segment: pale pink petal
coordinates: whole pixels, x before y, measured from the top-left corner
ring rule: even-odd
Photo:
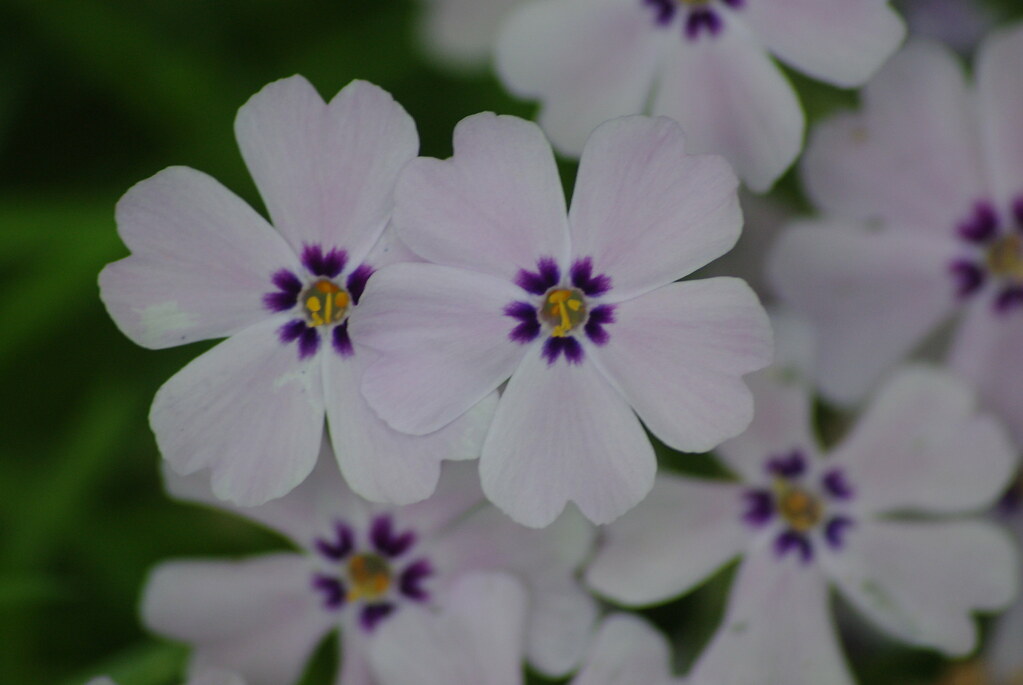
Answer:
[[[767,191],[801,151],[805,119],[794,90],[746,26],[738,21],[726,21],[721,33],[712,40],[681,41],[669,54],[661,74],[659,87],[653,105],[653,113],[666,115],[679,121],[686,133],[690,153],[722,154],[729,160],[748,187],[757,192]]]
[[[576,258],[593,258],[594,272],[612,277],[611,300],[623,301],[682,277],[727,252],[738,238],[743,221],[736,191],[739,183],[723,157],[686,155],[682,130],[672,119],[638,117],[619,118],[601,125],[589,139],[580,164],[570,215],[571,247]]]
[[[575,502],[584,515],[595,523],[609,523],[639,502],[653,485],[656,462],[652,448],[636,416],[619,393],[604,378],[589,357],[578,364],[569,364],[563,359],[549,365],[539,346],[531,349],[505,388],[483,450],[480,463],[481,482],[488,498],[520,524],[541,528],[553,522],[568,502]]]
[[[897,14],[884,2],[874,0],[863,2],[849,2],[845,0],[776,0],[770,4],[754,2],[745,7],[742,15],[756,34],[777,57],[810,76],[839,86],[850,87],[862,85],[897,49],[905,34],[905,26]]]
[[[990,415],[978,413],[974,392],[958,379],[945,372],[924,367],[909,367],[901,370],[885,384],[849,436],[831,455],[833,462],[841,464],[850,482],[856,485],[856,504],[864,510],[874,512],[913,510],[946,513],[980,509],[993,503],[1005,489],[1018,464],[1015,450],[1003,428]]]
[[[324,395],[331,439],[341,471],[352,490],[369,501],[403,505],[424,500],[434,492],[440,475],[441,461],[447,459],[474,459],[478,457],[497,402],[496,393],[492,393],[462,416],[447,426],[427,435],[413,436],[394,430],[375,414],[363,398],[360,389],[366,357],[373,356],[371,350],[357,348],[350,359],[332,353],[326,359]]]
[[[372,636],[366,635],[361,627],[356,625],[353,620],[347,629],[342,629],[337,636],[340,646],[341,664],[334,681],[335,685],[378,685],[378,680],[374,674],[370,660],[370,641]]]
[[[785,454],[795,449],[812,454],[818,453],[818,442],[811,427],[812,397],[809,387],[790,375],[787,370],[776,365],[748,377],[746,381],[753,395],[754,413],[750,426],[740,435],[724,442],[715,449],[715,453],[736,473],[746,481],[757,482],[763,479],[765,460],[772,455]]]
[[[846,543],[840,553],[828,557],[828,571],[846,598],[878,626],[893,636],[915,645],[934,648],[953,656],[963,656],[975,648],[977,633],[972,611],[1005,609],[1018,590],[1020,570],[1017,551],[1006,533],[990,523],[979,521],[908,522],[860,520],[846,537]]]
[[[134,186],[119,201],[116,212],[118,232],[133,255],[108,265],[100,275],[101,296],[112,318],[125,335],[146,348],[164,348],[203,339],[227,337],[269,316],[261,297],[274,289],[272,275],[283,267],[298,271],[298,260],[285,241],[250,207],[211,177],[187,167],[171,167]]]
[[[976,69],[977,84],[982,122],[982,134],[985,156],[991,181],[997,193],[997,199],[1007,204],[1023,196],[1023,129],[1020,125],[1020,113],[1023,109],[1023,27],[1016,25],[992,34],[983,44],[977,58]]]
[[[961,65],[949,50],[931,43],[915,42],[893,58],[865,88],[863,113],[840,115],[815,127],[800,167],[807,193],[821,209],[863,220],[881,219],[902,227],[954,239],[956,223],[966,217],[984,190],[978,140],[970,93]]]
[[[167,381],[156,394],[149,416],[161,453],[175,471],[184,475],[209,467],[215,496],[245,506],[257,505],[286,494],[306,478],[315,465],[322,438],[324,412],[322,394],[321,366],[318,360],[299,361],[296,343],[282,344],[276,332],[285,320],[278,317],[240,332],[198,357]],[[318,354],[333,353],[322,348]]]
[[[592,633],[599,614],[597,602],[573,580],[566,577],[546,585],[537,584],[530,587],[530,604],[526,651],[530,662],[537,671],[549,677],[562,677],[577,668],[592,637]]]
[[[895,4],[900,10],[906,21],[910,34],[938,40],[964,54],[972,51],[991,28],[997,19],[997,15],[990,7],[978,3],[974,0],[895,0]]]
[[[875,229],[854,223],[836,222],[828,223],[799,223],[784,231],[768,257],[768,278],[784,303],[813,322],[818,336],[817,378],[822,392],[833,401],[848,403],[859,401],[879,378],[926,337],[953,310],[955,285],[948,271],[953,245],[906,231]]]
[[[603,621],[595,637],[585,665],[572,681],[572,685],[669,685],[675,682],[670,675],[670,666],[672,658],[670,646],[663,635],[643,619],[629,614],[612,614]]]
[[[477,0],[426,0],[420,22],[420,34],[428,50],[446,66],[465,69],[476,69],[489,64],[502,20],[520,0],[488,0],[484,3]]]
[[[1018,446],[1023,446],[1023,396],[1020,391],[1019,379],[1023,378],[1023,330],[1018,312],[999,314],[993,311],[989,300],[979,299],[969,307],[959,326],[950,351],[948,362],[951,368],[970,381],[978,391],[982,405],[994,411],[1012,433]]]
[[[591,352],[612,383],[619,388],[651,432],[674,449],[695,452],[707,451],[744,430],[752,418],[752,399],[741,375],[763,368],[772,361],[771,331],[766,313],[749,287],[739,279],[722,277],[667,285],[633,300],[615,305],[615,321],[605,327],[611,338],[607,344]]]
[[[464,577],[452,588],[440,613],[434,614],[412,608],[399,614],[382,625],[370,648],[371,662],[380,680],[388,685],[518,685],[522,683],[521,661],[525,628],[525,591],[515,579],[502,574],[479,574]]]
[[[559,151],[574,156],[582,151],[588,135],[602,122],[620,116],[640,113],[645,109],[665,41],[679,39],[676,33],[659,29],[649,8],[631,0],[543,0],[527,3],[512,12],[502,26],[496,49],[496,68],[503,83],[514,95],[541,100],[539,121]]]
[[[313,649],[335,619],[318,605],[318,598],[310,586],[311,569],[302,555],[274,554],[237,562],[170,562],[160,565],[152,572],[143,593],[141,613],[144,625],[161,635],[185,642],[193,647],[193,673],[212,666],[232,669],[244,676],[250,685],[274,685],[296,681]]]
[[[486,502],[479,480],[478,465],[475,461],[467,462],[447,462],[442,464],[441,476],[434,494],[424,501],[402,507],[402,516],[415,523],[416,529],[427,534],[437,533],[441,534],[471,511],[478,511]]]
[[[394,223],[402,241],[418,255],[430,262],[484,272],[512,282],[520,269],[535,270],[538,258],[549,257],[560,263],[567,257],[568,241],[565,201],[552,151],[539,126],[515,117],[483,113],[460,120],[453,133],[454,156],[447,161],[421,157],[408,165],[397,183]]]
[[[647,499],[604,530],[602,542],[584,577],[588,585],[605,597],[628,606],[643,606],[665,601],[691,590],[737,556],[750,544],[752,537],[742,518],[743,504],[742,487],[736,484],[697,480],[661,473]]]
[[[388,224],[388,226],[370,251],[364,262],[369,265],[376,271],[392,264],[404,262],[419,262],[423,261],[400,240],[392,224]]]
[[[313,86],[299,75],[268,84],[239,110],[234,129],[243,155],[275,225],[286,237],[299,254],[306,243],[347,250],[351,262],[358,265],[385,227],[392,209],[394,184],[402,167],[418,153],[418,138],[412,118],[387,92],[365,81],[352,81],[326,105]]]
[[[749,554],[740,567],[732,588],[725,619],[692,670],[691,682],[718,685],[749,685],[753,683],[776,683],[788,685],[852,685],[853,681],[840,650],[828,605],[828,589],[825,577],[815,564],[804,565],[792,557],[778,559],[770,545]]]
[[[356,348],[369,347],[380,356],[365,372],[361,391],[372,408],[391,426],[406,433],[426,434],[446,426],[491,393],[510,376],[527,348],[508,338],[517,321],[503,314],[504,307],[523,297],[523,291],[511,283],[466,270],[427,264],[397,264],[377,272],[370,280],[360,303],[349,319],[349,331]]]
[[[986,652],[986,659],[996,677],[1010,684],[1013,678],[1019,679],[1023,674],[1023,652],[1020,648],[1023,643],[1023,598],[1018,598],[1015,604],[1004,614],[998,618],[993,631],[993,635]]]
[[[206,669],[201,672],[190,679],[185,685],[246,685],[245,681],[237,674],[232,672],[219,669]]]

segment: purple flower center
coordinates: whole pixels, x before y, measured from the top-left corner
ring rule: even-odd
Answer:
[[[360,624],[368,633],[404,603],[428,601],[429,595],[424,583],[434,574],[434,569],[427,558],[412,554],[418,538],[411,528],[398,532],[390,515],[382,514],[375,517],[367,529],[358,534],[355,528],[342,521],[335,522],[332,536],[316,538],[313,546],[321,560],[326,562],[326,570],[313,574],[311,588],[322,597],[323,606],[330,611],[338,611],[347,606],[357,607]]]
[[[794,552],[804,564],[812,561],[816,544],[822,543],[834,550],[843,548],[846,533],[854,524],[854,520],[842,512],[843,504],[854,497],[854,492],[841,469],[835,468],[817,474],[802,450],[794,449],[787,453],[769,456],[764,467],[771,483],[766,487],[752,488],[743,492],[745,507],[742,518],[751,527],[759,529],[773,524],[775,531],[775,551],[780,558]]]
[[[683,34],[689,41],[694,41],[705,35],[714,37],[720,34],[725,24],[723,17],[730,10],[740,10],[744,5],[746,0],[642,0],[643,4],[653,11],[655,25],[664,28],[670,27],[678,17],[684,17],[681,21]]]
[[[1012,203],[1010,210],[1002,215],[989,200],[982,200],[975,203],[969,216],[956,226],[956,235],[969,253],[953,260],[949,265],[949,271],[954,281],[957,294],[962,300],[977,296],[987,283],[992,283],[994,310],[1000,314],[1023,309],[1023,194]]]
[[[531,296],[530,301],[515,301],[504,307],[504,314],[518,322],[509,333],[510,339],[521,344],[531,343],[545,332],[548,337],[544,344],[543,353],[549,364],[554,364],[562,355],[568,364],[580,364],[584,356],[583,347],[578,337],[582,333],[591,343],[601,346],[611,338],[604,326],[614,323],[614,306],[610,304],[598,304],[599,298],[611,290],[611,278],[602,274],[594,275],[591,258],[577,259],[569,272],[569,281],[563,284],[561,269],[552,258],[540,258],[536,271],[519,270],[515,283]]]
[[[270,280],[276,289],[263,295],[263,306],[271,312],[293,311],[302,318],[291,319],[278,330],[278,336],[283,344],[296,343],[300,360],[315,356],[320,346],[322,336],[328,336],[335,351],[344,358],[355,353],[347,329],[347,317],[358,302],[373,271],[369,265],[363,264],[345,274],[348,257],[344,250],[334,248],[325,253],[320,245],[305,245],[301,260],[308,273],[305,281],[287,268],[274,273]]]

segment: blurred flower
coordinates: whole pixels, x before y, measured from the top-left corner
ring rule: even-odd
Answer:
[[[235,127],[239,145],[278,231],[215,180],[193,169],[174,166],[133,187],[117,205],[118,230],[133,255],[107,266],[100,277],[102,297],[120,330],[144,347],[161,348],[212,338],[229,338],[182,369],[158,391],[149,417],[162,454],[175,470],[185,475],[209,466],[216,496],[250,506],[283,495],[305,479],[315,464],[326,418],[342,472],[355,492],[372,500],[403,504],[426,498],[436,485],[441,459],[475,458],[495,400],[484,402],[475,415],[432,436],[416,439],[392,431],[369,410],[358,389],[369,355],[348,336],[348,317],[362,302],[363,290],[375,269],[391,262],[414,258],[386,233],[397,172],[416,155],[418,143],[413,119],[385,92],[370,83],[353,81],[327,105],[304,78],[297,76],[268,85],[240,109]]]
[[[513,10],[503,27],[497,43],[496,64],[503,82],[514,94],[541,100],[539,120],[559,150],[578,155],[589,132],[604,120],[648,110],[675,118],[685,127],[691,152],[725,154],[751,190],[766,191],[798,155],[802,147],[804,116],[795,92],[767,52],[814,78],[845,87],[861,85],[895,51],[905,32],[902,22],[883,0],[852,2],[844,0],[539,0]]]
[[[783,301],[810,317],[820,332],[818,378],[824,395],[837,402],[854,402],[928,335],[955,315],[960,316],[948,364],[978,386],[983,403],[1000,413],[1023,445],[1023,403],[1019,389],[1023,373],[1023,130],[1018,121],[1023,104],[1023,26],[993,34],[980,49],[976,67],[977,90],[970,88],[956,59],[946,48],[921,42],[908,46],[864,89],[865,110],[838,116],[815,129],[802,167],[807,191],[826,215],[824,220],[797,224],[783,233],[769,259],[769,277]]]
[[[470,69],[486,66],[490,61],[500,23],[514,5],[519,4],[522,0],[422,0],[423,12],[420,22],[421,39],[430,53],[448,66],[455,68]]]
[[[184,685],[246,685],[245,681],[235,673],[230,672],[217,669],[206,669],[198,673],[188,680]],[[108,677],[99,677],[89,681],[86,685],[118,685],[115,681]]]
[[[741,480],[737,483],[661,475],[649,498],[605,531],[604,543],[585,575],[590,586],[610,599],[629,605],[647,605],[685,593],[741,554],[724,622],[692,670],[691,682],[719,685],[851,683],[828,610],[830,584],[884,632],[913,644],[963,656],[975,647],[976,631],[970,611],[1003,609],[1012,599],[1019,583],[1017,551],[1004,531],[984,520],[959,516],[990,504],[1004,487],[1017,463],[1007,436],[993,418],[976,412],[971,393],[948,375],[921,367],[902,370],[885,385],[847,439],[823,457],[810,430],[810,394],[774,367],[750,379],[758,411],[748,432],[721,445],[718,452]]]
[[[637,416],[664,442],[683,451],[706,451],[744,429],[752,415],[751,397],[740,376],[769,364],[771,348],[768,320],[754,294],[742,280],[724,278],[672,283],[729,250],[742,225],[734,176],[721,157],[685,155],[680,127],[666,118],[630,117],[606,123],[594,133],[583,155],[569,218],[551,150],[538,126],[520,119],[483,114],[463,119],[454,132],[454,156],[449,160],[419,159],[409,164],[398,183],[394,221],[402,241],[431,264],[399,264],[380,271],[368,286],[365,303],[352,317],[352,338],[379,353],[379,361],[367,370],[363,390],[371,406],[396,429],[417,434],[433,432],[458,417],[509,378],[483,448],[480,466],[486,496],[522,524],[547,526],[571,500],[594,522],[609,522],[640,501],[652,486],[657,461]]]
[[[1023,685],[1023,596],[1007,612],[998,619],[993,632],[992,642],[986,653],[986,663],[995,682],[1007,685]],[[1023,473],[1002,499],[999,508],[999,515],[1014,533],[1019,545],[1023,547]]]
[[[993,26],[995,18],[989,8],[977,0],[895,0],[894,4],[902,13],[906,20],[910,34],[938,40],[963,53],[970,52]]]
[[[521,528],[485,502],[472,464],[448,464],[433,498],[405,507],[374,506],[351,493],[341,478],[327,447],[313,475],[288,495],[258,507],[229,509],[285,534],[300,551],[269,554],[240,561],[171,561],[153,570],[142,599],[143,621],[154,631],[194,646],[193,668],[212,666],[236,669],[253,685],[285,685],[296,682],[315,647],[330,630],[340,628],[343,685],[374,684],[367,658],[372,641],[388,639],[377,629],[404,612],[447,607],[460,601],[452,586],[468,572],[499,570],[515,574],[529,590],[527,655],[538,669],[553,676],[565,673],[579,661],[597,615],[593,600],[578,586],[574,573],[590,552],[595,532],[576,512],[569,513],[543,532]],[[167,470],[168,490],[180,498],[222,506],[212,495],[204,478],[178,476]],[[488,615],[496,630],[509,630],[503,622],[519,620],[512,614]],[[404,643],[381,649],[413,653],[421,647]]]

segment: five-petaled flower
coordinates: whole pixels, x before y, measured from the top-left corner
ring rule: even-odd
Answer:
[[[605,541],[586,573],[588,584],[606,597],[630,605],[647,605],[685,593],[738,556],[742,556],[724,621],[691,672],[692,682],[718,685],[851,683],[828,611],[831,583],[863,615],[887,633],[915,645],[934,648],[951,655],[965,655],[975,648],[977,633],[970,611],[1004,609],[1018,590],[1020,569],[1015,546],[1004,530],[978,517],[966,517],[996,500],[1017,466],[1009,436],[991,416],[977,413],[972,393],[947,373],[923,368],[903,369],[884,386],[850,434],[824,457],[810,429],[810,393],[776,366],[750,379],[759,412],[746,433],[723,444],[717,452],[742,482],[702,480],[671,475],[661,476],[649,498],[605,531]]]
[[[686,155],[680,126],[665,118],[630,117],[608,122],[595,131],[583,155],[569,215],[551,149],[537,125],[515,118],[481,114],[462,120],[454,133],[454,155],[450,160],[418,159],[407,166],[396,187],[394,223],[402,242],[431,264],[398,264],[377,272],[351,322],[352,340],[373,349],[379,359],[366,371],[363,391],[370,404],[394,428],[418,435],[445,427],[508,380],[483,447],[480,466],[486,496],[522,524],[547,526],[571,500],[594,522],[609,522],[640,501],[652,486],[657,463],[637,416],[664,442],[683,451],[705,451],[743,430],[752,417],[751,397],[740,377],[770,363],[770,328],[764,310],[746,283],[732,277],[672,283],[726,252],[738,237],[742,218],[736,196],[737,180],[722,157]]]
[[[493,405],[491,398],[472,416],[435,434],[416,439],[389,429],[367,406],[358,389],[371,352],[359,349],[348,334],[348,318],[364,301],[364,289],[375,268],[413,257],[386,232],[397,173],[417,152],[418,140],[413,120],[387,93],[367,82],[353,81],[327,105],[305,79],[297,76],[268,85],[239,110],[235,128],[240,148],[277,229],[213,179],[190,168],[172,167],[133,187],[117,205],[118,230],[133,254],[106,267],[100,277],[103,299],[119,328],[142,346],[161,348],[212,338],[229,338],[190,363],[159,389],[149,416],[162,454],[175,470],[185,475],[209,467],[216,496],[250,506],[285,494],[306,478],[316,462],[326,417],[341,469],[354,491],[372,500],[403,504],[427,498],[436,484],[442,458],[475,458]]]

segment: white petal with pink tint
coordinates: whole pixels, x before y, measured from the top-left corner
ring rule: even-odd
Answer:
[[[757,36],[777,57],[813,77],[839,86],[850,87],[862,85],[898,47],[905,33],[905,25],[885,1],[849,2],[845,0],[775,0],[770,3],[752,2],[744,6],[742,14]]]
[[[1023,109],[1023,27],[1017,24],[994,33],[984,42],[977,58],[976,72],[984,149],[991,181],[997,193],[996,199],[1006,204],[1023,196],[1023,130],[1020,125],[1020,113]]]
[[[298,254],[306,243],[321,245],[325,251],[336,246],[347,250],[352,263],[358,264],[385,228],[393,203],[392,194],[399,170],[418,153],[418,138],[412,118],[387,92],[365,81],[353,81],[326,104],[312,85],[301,76],[294,76],[267,85],[240,109],[234,126],[242,153],[276,227],[286,236]]]
[[[585,664],[576,677],[571,681],[571,685],[671,685],[677,681],[670,676],[671,648],[664,636],[647,622],[633,615],[620,613],[608,616],[603,622],[595,637]]]
[[[834,213],[864,220],[879,218],[905,228],[954,239],[955,224],[985,192],[971,93],[958,59],[946,49],[931,43],[915,42],[893,58],[865,88],[863,113],[839,115],[815,127],[801,165],[801,175],[808,193],[819,207]]]
[[[737,20],[727,20],[722,32],[712,40],[681,42],[670,51],[662,70],[660,84],[653,105],[653,113],[666,115],[679,121],[686,132],[689,152],[722,154],[729,160],[749,188],[757,192],[766,191],[791,164],[802,148],[804,116],[794,90],[746,26]]]
[[[849,403],[860,400],[883,373],[911,350],[954,309],[954,282],[947,269],[954,250],[953,244],[906,231],[874,229],[853,223],[835,221],[831,223],[799,223],[784,231],[768,257],[768,276],[780,298],[797,312],[805,315],[814,323],[818,336],[817,379],[823,394],[834,401]]]
[[[507,304],[522,298],[523,291],[511,283],[465,270],[426,264],[397,264],[377,272],[370,280],[360,303],[349,320],[349,331],[355,346],[372,348],[378,358],[363,374],[362,392],[372,409],[399,431],[421,435],[443,428],[490,394],[511,375],[526,349],[507,337],[518,322],[502,313]]]
[[[686,155],[682,129],[671,119],[638,117],[621,118],[601,125],[589,138],[580,165],[569,218],[574,256],[593,258],[594,272],[610,275],[613,286],[608,298],[614,302],[628,299],[685,276],[728,251],[737,241],[743,220],[737,194],[738,180],[723,157]]]
[[[501,21],[520,0],[488,0],[484,3],[477,0],[425,0],[419,33],[430,52],[447,66],[466,69],[483,67],[489,64]]]
[[[607,382],[588,357],[577,365],[567,363],[564,357],[549,365],[538,346],[531,348],[504,391],[482,453],[480,465],[483,488],[489,499],[521,524],[538,528],[551,524],[569,501],[575,502],[586,517],[596,523],[608,523],[642,500],[653,485],[656,462],[651,445],[635,415],[617,391]]]
[[[119,233],[133,255],[108,265],[100,275],[101,296],[112,318],[127,337],[148,348],[164,348],[204,339],[229,336],[269,316],[261,300],[264,293],[274,290],[271,278],[279,268],[298,270],[298,261],[286,242],[249,206],[207,174],[185,167],[171,167],[136,185],[119,200],[116,212]]]
[[[503,83],[514,95],[541,99],[540,122],[558,150],[574,156],[581,152],[591,131],[608,119],[643,112],[652,87],[666,40],[674,40],[678,37],[658,29],[648,8],[630,0],[545,0],[526,4],[512,12],[502,26],[496,49],[496,69]]]
[[[652,433],[676,450],[704,452],[746,429],[752,417],[752,399],[741,375],[763,368],[771,362],[772,348],[768,316],[749,287],[737,278],[720,278],[669,284],[633,300],[615,305],[615,321],[605,327],[610,336],[608,344],[590,351],[613,384],[620,389]]]
[[[724,621],[693,668],[690,682],[711,685],[749,685],[753,683],[775,683],[789,685],[852,685],[853,681],[840,650],[828,605],[828,589],[825,577],[816,565],[802,565],[791,556],[786,559],[778,559],[769,545],[749,554],[740,567],[732,589]]]
[[[297,680],[307,659],[320,639],[329,629],[332,617],[316,605],[316,596],[308,589],[311,569],[303,557],[295,554],[275,554],[238,562],[169,562],[157,567],[149,577],[142,599],[142,618],[147,627],[165,636],[199,645],[193,655],[193,669],[212,667],[230,668],[242,674],[250,685],[276,685]]]
[[[551,147],[538,126],[515,117],[482,113],[460,120],[453,133],[454,156],[446,161],[421,157],[408,165],[399,179],[393,220],[402,241],[417,254],[431,262],[487,273],[512,282],[519,269],[534,270],[539,257],[552,257],[561,264],[567,255],[568,243],[565,202]]]
[[[464,577],[453,587],[442,610],[436,614],[421,609],[404,611],[382,625],[370,648],[371,662],[380,680],[390,685],[520,685],[522,681],[521,655],[525,626],[526,592],[517,581],[503,574],[479,574]]]
[[[1020,392],[1019,379],[1023,378],[1023,320],[1018,309],[1001,315],[992,310],[990,299],[978,298],[967,310],[961,321],[949,353],[948,364],[976,387],[983,406],[994,411],[1011,431],[1017,444],[1023,447],[1023,397]]]
[[[664,601],[689,591],[737,556],[750,544],[752,536],[742,520],[742,485],[685,478],[669,474],[660,474],[649,496],[624,516],[604,529],[602,544],[586,572],[586,582],[591,588],[614,601],[630,606],[642,606]]]
[[[1019,649],[1023,642],[1023,597],[1018,597],[1012,607],[998,618],[993,630],[993,635],[986,652],[986,657],[996,677],[1011,683],[1011,678],[1023,675],[1023,652]],[[1017,514],[1015,522],[1017,545],[1023,545],[1023,516]]]
[[[858,520],[847,536],[842,552],[827,558],[828,571],[846,597],[873,622],[894,636],[917,645],[935,648],[949,655],[960,656],[969,653],[976,644],[976,626],[971,612],[1000,610],[1006,607],[1018,591],[1020,569],[1017,550],[1006,533],[988,522],[975,521],[909,522]]]
[[[357,350],[350,359],[332,353],[326,358],[324,396],[331,439],[342,473],[352,490],[370,501],[401,505],[424,500],[434,492],[439,478],[441,461],[447,459],[474,459],[478,456],[497,402],[496,392],[491,394],[462,416],[447,426],[427,435],[413,436],[396,431],[376,415],[363,398],[360,390],[364,358],[371,355],[370,350]]]
[[[962,381],[942,371],[920,367],[910,367],[900,371],[885,384],[849,436],[831,453],[831,459],[842,467],[857,490],[855,494],[857,505],[865,511],[884,512],[909,510],[945,513],[979,510],[992,504],[1005,489],[1018,464],[1016,452],[1005,431],[992,416],[978,412],[974,393]]]
[[[187,475],[205,467],[212,470],[212,488],[217,497],[246,506],[257,505],[289,492],[306,478],[314,466],[321,443],[324,417],[320,360],[299,361],[296,343],[282,344],[276,330],[287,320],[279,316],[240,332],[192,361],[163,385],[157,393],[150,412],[150,422],[163,456],[177,472]],[[321,344],[320,354],[333,354]]]

